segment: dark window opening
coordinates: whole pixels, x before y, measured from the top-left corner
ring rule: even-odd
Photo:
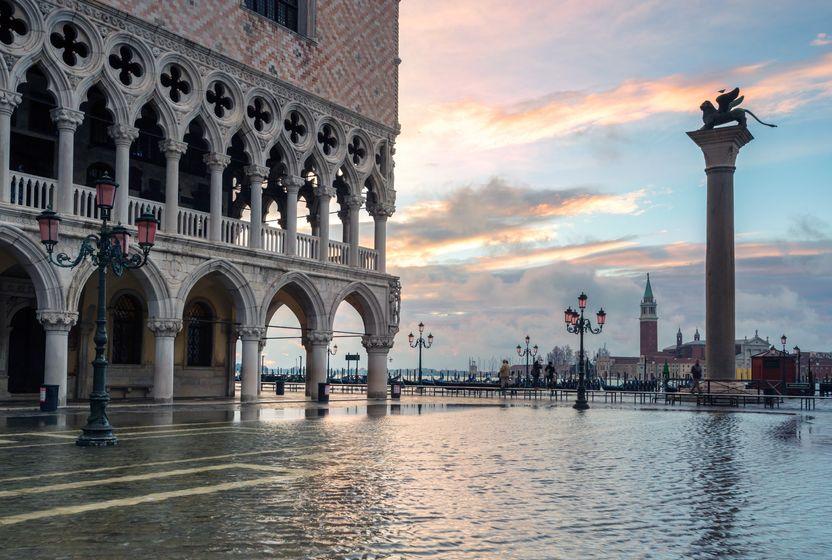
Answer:
[[[276,22],[281,25],[295,32],[299,32],[299,8],[298,4],[299,0],[245,0],[245,6],[249,9]]]
[[[112,360],[113,364],[141,364],[141,346],[143,335],[143,314],[141,305],[137,298],[129,295],[121,295],[113,307],[113,329]]]
[[[190,305],[185,315],[187,326],[187,366],[210,367],[212,363],[213,341],[213,315],[210,309],[205,303],[195,302]]]

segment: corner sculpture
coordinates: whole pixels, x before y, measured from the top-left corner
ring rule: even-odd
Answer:
[[[711,130],[716,126],[729,123],[735,121],[743,128],[747,128],[747,119],[746,114],[749,114],[762,125],[774,128],[778,126],[776,125],[763,122],[752,111],[742,108],[737,107],[743,102],[744,97],[739,95],[740,90],[738,87],[726,93],[724,89],[718,91],[722,94],[716,98],[718,108],[714,107],[710,100],[705,101],[699,106],[703,113],[702,117],[704,124],[700,130]]]

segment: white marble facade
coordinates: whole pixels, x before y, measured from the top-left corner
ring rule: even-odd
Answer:
[[[302,325],[312,396],[325,376],[326,348],[332,337],[334,314],[343,300],[353,305],[364,320],[371,398],[386,391],[386,357],[398,330],[399,280],[386,273],[386,221],[395,209],[392,156],[396,131],[248,67],[111,9],[87,2],[0,0],[0,187],[0,398],[8,397],[11,331],[25,321],[15,314],[30,305],[44,332],[43,381],[60,385],[62,398],[82,397],[89,382],[91,311],[85,307],[96,288],[89,263],[69,271],[47,264],[34,217],[49,205],[62,216],[60,250],[75,253],[82,238],[98,228],[91,178],[97,165],[111,168],[119,185],[113,219],[131,227],[140,213],[150,211],[161,220],[160,232],[148,266],[114,282],[107,309],[124,292],[140,301],[144,338],[138,363],[111,366],[120,385],[147,385],[149,397],[165,402],[179,396],[225,396],[233,394],[234,346],[242,339],[242,399],[255,399],[259,391],[257,371],[268,321],[279,306],[288,305]],[[202,299],[215,316],[213,359],[202,369],[187,365],[187,306]],[[374,220],[373,249],[360,246],[359,219],[364,211]],[[336,212],[342,221],[340,241],[330,237],[329,215]],[[298,202],[305,202],[309,232],[298,231]],[[150,114],[160,137],[136,125]],[[109,136],[92,143],[96,129]],[[144,152],[157,150],[155,162]],[[32,169],[52,170],[39,176]],[[103,106],[94,109],[94,95]]]

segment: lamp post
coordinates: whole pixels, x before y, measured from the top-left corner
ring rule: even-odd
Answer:
[[[75,443],[80,446],[113,446],[118,441],[109,422],[106,409],[109,398],[106,385],[108,361],[105,356],[107,341],[106,318],[106,276],[109,268],[118,277],[122,276],[125,270],[140,268],[147,263],[150,250],[154,244],[159,221],[152,214],[146,213],[136,220],[140,253],[129,254],[129,238],[131,234],[122,225],[110,226],[109,221],[118,185],[106,174],[96,182],[96,203],[101,220],[99,234],[90,234],[82,240],[77,257],[72,258],[65,253],[54,254],[54,249],[58,242],[58,232],[61,219],[51,208],[45,210],[37,217],[41,240],[46,249],[49,263],[59,267],[74,268],[88,257],[98,270],[98,294],[96,328],[94,337],[95,349],[95,358],[93,362],[93,387],[90,397],[90,413],[86,424]]]
[[[578,410],[585,410],[589,408],[586,398],[584,355],[584,333],[599,334],[602,330],[605,323],[606,314],[602,307],[597,313],[597,319],[598,329],[593,328],[590,319],[584,318],[584,311],[586,307],[588,298],[586,294],[582,292],[578,298],[580,312],[575,311],[570,307],[564,312],[564,318],[568,332],[579,335],[580,339],[579,362],[579,378],[577,399],[573,407]]]
[[[414,334],[411,332],[408,337],[410,347],[419,349],[418,374],[418,383],[422,384],[422,350],[430,348],[432,346],[434,337],[430,332],[426,340],[423,336],[425,326],[421,321],[418,325],[419,338],[415,339]]]
[[[330,365],[330,356],[333,356],[337,354],[338,346],[336,343],[333,347],[327,347],[327,383],[329,383],[331,374]]]
[[[782,384],[780,393],[781,395],[785,394],[786,390],[786,380],[785,357],[787,355],[786,348],[787,337],[784,333],[781,337],[782,350],[781,363],[781,380]]]
[[[517,354],[521,357],[525,357],[525,377],[527,383],[529,379],[529,357],[536,357],[538,352],[538,346],[536,345],[530,349],[529,345],[530,343],[530,338],[527,334],[525,338],[525,350],[518,344],[516,348]]]
[[[796,345],[793,349],[796,355],[797,359],[797,368],[796,377],[795,381],[799,383],[801,380],[801,349]]]

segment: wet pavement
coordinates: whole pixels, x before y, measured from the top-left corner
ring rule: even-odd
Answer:
[[[255,405],[204,401],[165,406],[129,404],[112,407],[111,419],[121,443],[110,449],[76,448],[74,440],[87,415],[83,407],[48,415],[20,409],[0,411],[0,558],[359,558],[755,558],[832,557],[827,527],[832,511],[832,413],[789,411],[770,413],[596,406],[586,413],[575,412],[566,403],[408,398],[397,404],[367,401],[360,395],[339,395],[328,405],[308,404],[297,394]]]

